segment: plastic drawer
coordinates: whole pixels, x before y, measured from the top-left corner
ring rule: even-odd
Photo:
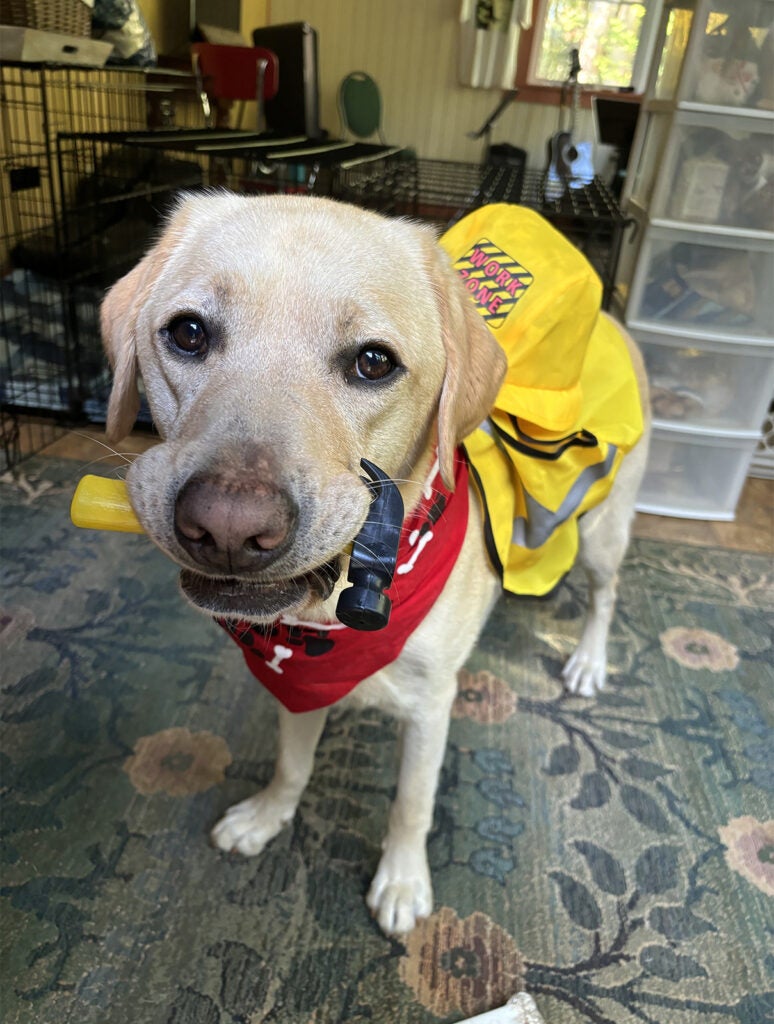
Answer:
[[[664,331],[669,327],[690,329],[698,335],[725,340],[728,336],[744,340],[751,336],[763,338],[770,336],[774,319],[774,234],[769,238],[733,237],[702,230],[683,230],[651,225],[644,241],[633,282],[627,313],[627,322],[645,322],[650,329]]]
[[[697,5],[689,48],[686,54],[678,96],[679,101],[711,106],[747,109],[757,109],[771,99],[770,69],[766,65],[771,58],[767,46],[766,33],[772,22],[772,1],[767,0],[707,0]]]
[[[774,394],[774,344],[755,345],[704,341],[697,343],[693,337],[642,331],[629,325],[643,353],[650,381],[652,413],[655,419],[681,425],[735,432],[759,430]]]
[[[709,520],[733,520],[736,507],[760,434],[730,435],[700,434],[656,427],[652,435],[648,465],[636,505],[638,511],[675,517]]]
[[[661,163],[659,181],[650,210],[651,218],[690,223],[723,225],[745,230],[774,232],[774,203],[771,196],[774,183],[774,116],[764,120],[728,115],[715,115],[679,113],[675,119]]]

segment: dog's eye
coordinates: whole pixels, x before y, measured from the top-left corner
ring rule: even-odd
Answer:
[[[204,355],[207,351],[209,339],[205,328],[199,320],[192,316],[182,316],[174,319],[168,326],[166,332],[171,342],[178,351],[186,355]]]
[[[397,365],[390,353],[385,349],[375,346],[366,346],[360,350],[356,357],[354,367],[354,375],[360,379],[370,381],[382,381],[393,373]]]

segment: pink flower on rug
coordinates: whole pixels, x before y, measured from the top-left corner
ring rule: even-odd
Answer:
[[[660,635],[661,648],[665,654],[685,667],[695,670],[705,669],[717,673],[734,670],[739,662],[738,649],[716,633],[698,628],[672,627]]]
[[[719,835],[726,847],[725,858],[729,866],[767,895],[774,896],[774,819],[761,822],[750,816],[745,816],[728,821],[728,825],[718,828]]]
[[[414,992],[422,1006],[437,1016],[453,1014],[471,1016],[504,1004],[511,996],[524,988],[524,963],[522,955],[510,935],[483,913],[477,912],[460,920],[454,910],[444,906],[430,917],[418,923],[405,940],[406,954],[399,962],[399,976]]]
[[[0,635],[4,649],[8,648],[13,641],[26,639],[27,633],[36,625],[36,618],[32,611],[24,607],[10,608],[2,607],[0,611]]]
[[[452,718],[469,718],[481,724],[498,724],[512,717],[517,707],[517,697],[505,681],[486,671],[479,672],[474,675],[463,668],[458,674],[458,693],[452,708]]]
[[[186,728],[174,727],[139,739],[134,746],[134,754],[125,761],[123,766],[136,790],[146,796],[160,791],[172,796],[184,796],[204,791],[222,782],[225,777],[225,769],[233,760],[227,745],[222,738],[209,732],[192,733]]]

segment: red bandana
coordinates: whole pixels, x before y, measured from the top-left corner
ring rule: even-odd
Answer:
[[[440,594],[459,555],[468,521],[468,467],[461,450],[455,460],[455,490],[452,494],[441,481],[437,461],[431,472],[418,507],[404,520],[394,581],[388,593],[393,603],[388,627],[378,632],[357,631],[338,622],[320,624],[282,618],[268,626],[222,620],[218,622],[240,646],[250,671],[290,712],[304,712],[332,705],[353,690],[361,681],[394,661]]]

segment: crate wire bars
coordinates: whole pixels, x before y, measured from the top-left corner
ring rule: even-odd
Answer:
[[[60,437],[66,423],[82,417],[82,403],[91,390],[97,357],[102,375],[104,369],[96,338],[96,305],[100,296],[70,279],[63,213],[72,198],[63,187],[57,159],[58,134],[69,131],[102,131],[118,127],[144,130],[149,123],[163,124],[175,115],[200,118],[190,75],[141,69],[98,69],[10,63],[0,64],[0,212],[3,221],[0,230],[0,399],[4,411],[0,423],[0,466],[12,467],[24,456],[40,449]]]
[[[219,186],[247,194],[286,193],[329,195],[392,215],[406,215],[448,226],[474,207],[493,202],[519,202],[538,210],[587,255],[603,280],[605,307],[611,300],[619,250],[627,223],[607,189],[599,182],[546,194],[545,175],[518,164],[479,164],[419,159],[409,151],[360,143],[272,139],[249,132],[203,129],[193,76],[174,72],[8,65],[0,68],[0,114],[3,132],[0,195],[3,223],[0,293],[0,397],[4,409],[0,437],[6,465],[56,439],[68,421],[103,423],[110,382],[99,340],[98,309],[104,290],[141,258],[177,191]],[[24,432],[19,434],[18,415],[24,414]],[[146,406],[140,418],[150,420]]]

